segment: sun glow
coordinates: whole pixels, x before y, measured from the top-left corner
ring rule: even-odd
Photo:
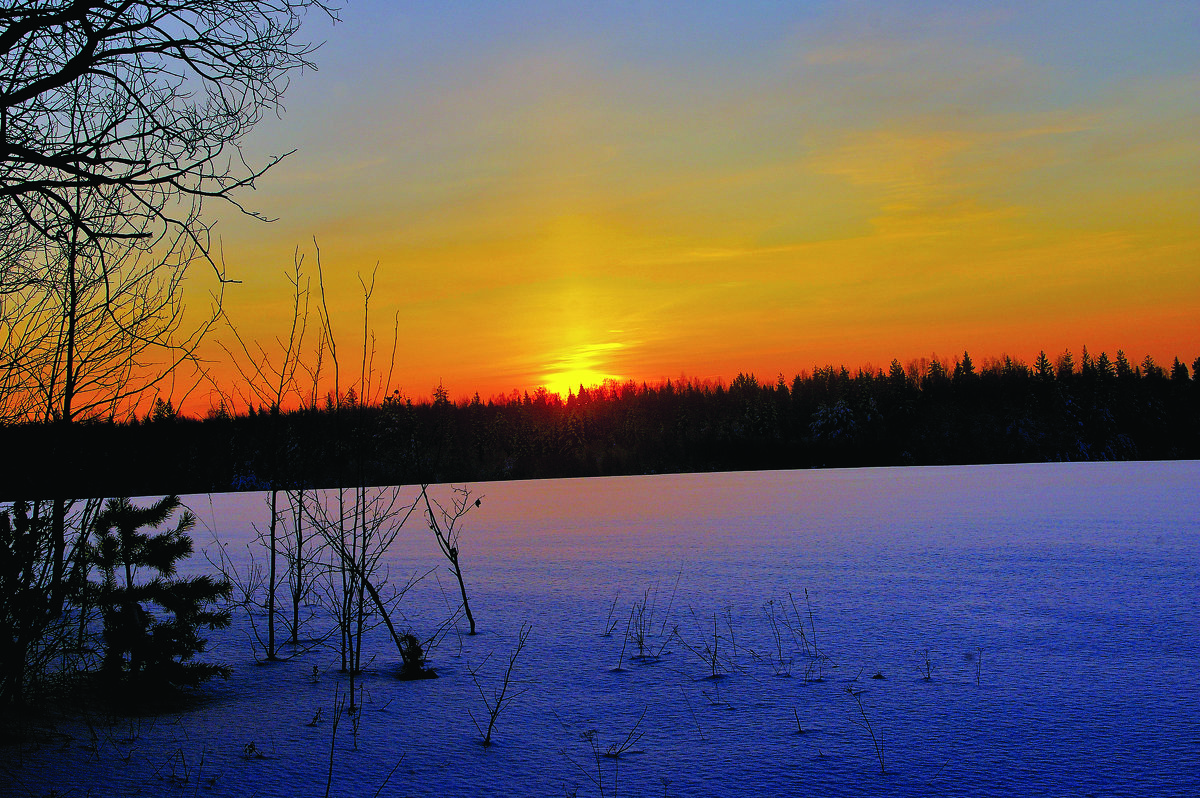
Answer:
[[[557,394],[565,400],[571,393],[578,394],[580,387],[591,388],[599,385],[608,380],[615,380],[620,379],[614,375],[592,370],[578,370],[545,375],[545,387],[549,392]]]
[[[588,388],[601,384],[608,380],[619,380],[621,377],[606,368],[607,355],[624,348],[624,343],[610,342],[575,347],[563,353],[547,364],[547,371],[540,378],[547,390],[565,399],[571,392],[577,392],[581,386]]]

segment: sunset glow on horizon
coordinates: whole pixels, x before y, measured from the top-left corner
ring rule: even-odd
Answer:
[[[721,379],[752,372],[764,383],[827,364],[886,369],[892,359],[1014,356],[1026,362],[1069,349],[1191,362],[1200,352],[1200,11],[1197,4],[850,2],[707,4],[464,3],[446,7],[368,0],[348,4],[333,27],[312,19],[319,71],[296,77],[286,97],[287,114],[264,120],[245,144],[252,163],[297,148],[241,200],[278,222],[263,224],[214,203],[211,212],[229,275],[224,308],[244,339],[267,343],[286,334],[291,312],[285,275],[298,248],[311,268],[319,244],[331,319],[356,380],[362,351],[363,303],[358,277],[378,268],[370,309],[377,375],[398,335],[391,387],[420,400],[442,383],[455,399],[545,388],[561,394],[608,380]],[[215,381],[227,390],[238,378],[225,362],[219,330],[206,351]]]

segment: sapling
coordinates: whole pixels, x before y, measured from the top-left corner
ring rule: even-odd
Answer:
[[[802,647],[805,654],[811,656],[813,653],[812,646],[804,629],[804,624],[797,607],[793,594],[789,592],[788,597],[792,611],[792,616],[795,620],[794,624],[784,608],[782,620],[784,624],[792,634],[794,642],[798,640]]]
[[[787,599],[792,611],[791,617],[788,617],[786,606],[779,621],[792,635],[792,641],[798,643],[808,661],[804,667],[804,682],[824,682],[824,668],[828,664],[832,667],[839,667],[829,660],[829,656],[817,647],[817,629],[808,588],[804,588],[804,597],[805,613],[808,618],[808,631],[804,631],[804,619],[796,603],[796,597],[788,592]]]
[[[682,562],[674,583],[666,611],[663,616],[662,626],[660,626],[659,635],[661,636],[665,633],[666,626],[669,621],[672,608],[682,574],[683,565]]]
[[[337,730],[346,705],[346,696],[341,694],[339,685],[335,685],[335,692],[333,704],[333,716],[331,726],[331,737],[326,789],[324,794],[325,798],[329,798],[332,782]]]
[[[375,792],[371,798],[378,798],[400,765],[404,760],[406,754],[402,754]]]
[[[251,545],[246,546],[243,566],[238,567],[228,553],[227,546],[213,533],[213,546],[203,552],[205,559],[220,572],[222,580],[231,584],[233,598],[230,603],[242,609],[248,622],[247,634],[251,641],[253,655],[257,663],[284,660],[306,653],[325,643],[337,631],[332,629],[320,635],[302,641],[292,633],[313,616],[313,612],[303,618],[299,616],[297,606],[291,620],[283,618],[288,627],[290,653],[284,654],[280,645],[272,646],[269,624],[264,630],[262,622],[270,613],[270,602],[267,587],[269,580],[267,572]],[[311,569],[302,572],[296,584],[303,585],[300,595],[301,600],[313,589],[314,580]],[[292,547],[286,547],[283,552],[289,563],[289,574],[294,566],[304,567],[297,562]],[[260,533],[256,538],[260,543],[263,539]],[[305,560],[304,565],[312,564],[312,560]]]
[[[706,642],[703,648],[695,647],[690,644],[679,635],[679,639],[682,645],[702,660],[708,668],[709,674],[708,679],[715,680],[722,678],[725,674],[725,665],[730,664],[726,660],[724,665],[720,653],[720,637],[718,631],[718,624],[717,613],[713,614],[713,631],[711,643]],[[701,630],[698,618],[693,608],[689,608],[698,632],[704,634]]]
[[[648,601],[650,594],[648,590],[644,595],[642,601],[633,605],[633,640],[639,652],[632,658],[641,662],[650,662],[657,661],[665,647],[665,641],[656,654],[650,646],[649,637],[652,633],[654,605]],[[657,595],[657,589],[655,589],[655,599]]]
[[[468,671],[487,709],[488,721],[485,729],[468,709],[468,713],[482,738],[482,744],[486,747],[491,745],[493,731],[498,717],[513,701],[526,691],[522,690],[513,693],[509,692],[512,681],[512,676],[515,664],[525,646],[532,627],[523,623],[519,631],[517,645],[509,656],[507,666],[499,686],[492,689],[489,695],[482,685],[479,674],[491,655],[490,652],[480,664],[473,669],[468,666]]]
[[[601,751],[596,741],[597,730],[592,729],[581,733],[581,739],[590,745],[597,774],[594,776],[563,751],[563,755],[573,764],[596,786],[600,798],[604,798],[605,794]]]
[[[297,251],[292,270],[287,276],[292,288],[292,319],[288,340],[275,339],[280,351],[276,356],[258,342],[250,346],[224,315],[237,346],[221,344],[249,393],[245,402],[252,408],[255,400],[268,420],[263,450],[268,483],[267,503],[269,510],[267,530],[258,536],[267,553],[268,575],[266,586],[267,638],[263,641],[266,660],[279,659],[276,622],[279,611],[277,596],[279,584],[277,570],[283,515],[278,496],[294,478],[294,450],[296,443],[289,434],[281,409],[290,396],[302,399],[298,376],[303,367],[302,352],[309,318],[310,280],[302,271],[303,257]],[[298,609],[302,578],[303,534],[297,525],[297,548],[288,563],[293,600],[293,614],[290,638],[293,644],[298,643],[299,614]]]
[[[614,759],[613,767],[612,794],[615,795],[619,774],[619,758],[626,753],[642,753],[632,747],[642,738],[644,733],[638,730],[648,710],[647,708],[641,715],[625,737],[603,749],[598,741],[598,732],[593,728],[581,733],[580,738],[589,744],[591,750],[593,763],[596,771],[594,776],[563,750],[562,755],[584,774],[596,787],[600,796],[605,796],[605,789],[603,759]]]
[[[776,616],[775,602],[772,598],[767,604],[763,605],[763,609],[770,623],[774,645],[774,656],[770,659],[775,676],[790,677],[793,658],[784,655],[782,634],[779,621]]]
[[[404,642],[391,617],[395,604],[425,575],[415,575],[401,586],[388,585],[388,572],[380,561],[417,505],[419,497],[410,504],[399,499],[399,490],[394,488],[369,490],[360,486],[354,489],[352,502],[346,502],[344,489],[336,490],[336,503],[315,501],[309,503],[310,523],[321,532],[332,558],[326,587],[341,636],[341,668],[353,678],[361,672],[363,639],[368,617],[377,617],[386,627],[403,659],[405,648]],[[390,597],[384,597],[384,590],[390,588]],[[352,692],[349,699],[352,706],[355,698]]]
[[[809,632],[805,632],[803,619],[800,614],[794,597],[790,592],[788,596],[796,622],[795,626],[786,620],[785,611],[785,623],[794,635],[798,633],[800,641],[808,658],[805,668],[805,682],[822,682],[824,678],[824,669],[826,664],[835,669],[839,666],[831,662],[829,656],[818,647],[814,616],[808,591],[804,590]]]
[[[356,752],[358,749],[358,742],[363,714],[363,688],[359,684],[358,691],[358,700],[356,703],[352,695],[350,705],[347,711],[351,721],[351,728],[353,748]]]
[[[918,667],[922,675],[922,681],[931,682],[932,665],[931,663],[930,650],[926,648],[921,652],[917,653],[922,656],[922,662]]]
[[[737,655],[738,649],[736,635],[732,623],[732,606],[727,605],[725,609],[725,615],[726,625],[729,637],[730,648],[732,653],[728,661],[731,668],[739,671],[744,672],[737,662]]]
[[[710,678],[715,680],[724,675],[720,669],[718,654],[719,648],[719,638],[717,630],[717,617],[714,612],[713,623],[713,632],[711,648],[706,647],[707,659],[710,669]]]
[[[602,637],[610,637],[619,623],[619,619],[614,621],[612,617],[615,611],[615,608],[619,599],[619,591],[614,597],[609,610],[604,626],[604,630],[601,634]]]
[[[646,599],[644,595],[642,602],[634,602],[631,614],[633,625],[634,642],[638,653],[632,658],[640,661],[646,659],[647,646],[646,635],[648,620]]]
[[[616,668],[612,669],[612,672],[617,673],[626,672],[623,666],[624,658],[624,654],[628,643],[633,617],[632,608],[630,614],[627,624],[622,646],[620,651],[618,664]]]
[[[699,736],[702,741],[707,741],[697,715],[681,684],[679,688],[682,696],[696,725]]]
[[[844,691],[854,699],[860,711],[861,721],[861,725],[865,727],[869,734],[876,752],[881,775],[886,775],[884,756],[880,739],[877,738],[866,712],[861,697],[862,691],[855,691],[849,687]]]
[[[301,625],[307,618],[301,618],[300,608],[313,588],[311,575],[305,572],[307,564],[305,546],[305,519],[307,515],[305,493],[305,489],[301,488],[288,493],[291,506],[292,536],[285,547],[284,552],[288,565],[288,581],[292,606],[292,612],[289,627],[290,642],[292,646],[299,646]]]
[[[639,731],[640,726],[649,708],[643,710],[643,712],[622,742],[612,744],[605,750],[604,755],[610,758],[617,758],[626,753],[640,753],[640,751],[634,751],[632,747],[641,739],[644,733]]]
[[[806,604],[808,612],[810,627],[812,634],[812,645],[814,653],[819,654],[819,649],[817,645],[817,638],[815,630],[815,623],[813,618],[813,614],[807,588],[805,588],[804,591]]]

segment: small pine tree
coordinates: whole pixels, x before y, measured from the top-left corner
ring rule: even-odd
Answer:
[[[215,676],[228,677],[229,667],[192,661],[197,653],[203,652],[206,642],[198,633],[202,625],[214,630],[229,625],[229,612],[209,610],[210,603],[229,596],[230,583],[204,575],[185,579],[175,577],[177,562],[193,553],[193,544],[188,534],[196,518],[185,509],[174,528],[156,534],[142,531],[142,527],[161,527],[182,504],[177,496],[168,496],[146,508],[135,507],[128,498],[110,499],[95,521],[89,558],[102,574],[102,583],[89,585],[90,603],[100,609],[103,620],[104,651],[101,674],[108,681],[147,691],[144,695],[197,684]],[[137,579],[139,569],[151,569],[156,575],[148,581]]]

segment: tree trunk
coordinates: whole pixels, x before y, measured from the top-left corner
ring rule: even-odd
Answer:
[[[462,598],[464,611],[469,623],[469,635],[476,635],[476,627],[473,615],[470,609],[466,591],[464,579],[460,569],[457,554],[455,551],[451,559],[454,573],[458,581]]]
[[[304,490],[300,488],[297,492],[297,507],[294,517],[296,540],[293,567],[294,580],[292,592],[292,628],[291,641],[293,645],[298,645],[299,615],[299,608],[301,599],[303,595],[303,572],[304,568],[303,555],[303,528]]]
[[[275,621],[276,609],[277,549],[277,528],[278,520],[277,505],[278,489],[273,483],[270,494],[269,557],[268,600],[268,640],[267,659],[272,660],[277,658]]]

